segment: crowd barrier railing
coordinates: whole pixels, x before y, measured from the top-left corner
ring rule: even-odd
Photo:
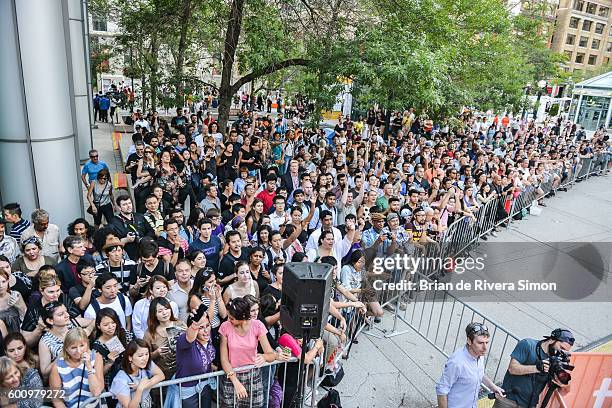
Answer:
[[[183,384],[196,381],[204,387],[207,383],[211,388],[211,394],[219,405],[222,399],[221,390],[221,379],[226,376],[224,371],[217,371],[209,373],[176,379],[170,379],[161,382],[151,389],[152,407],[177,408],[182,407],[183,396],[186,395]],[[259,368],[252,365],[237,368],[233,371],[239,373],[254,370],[261,370],[264,383],[264,390],[270,390],[273,383],[272,375],[263,375],[263,370],[284,370],[283,381],[281,385],[281,390],[285,390],[288,384],[297,389],[298,377],[288,379],[287,373],[289,363],[299,363],[299,359],[294,357],[286,362],[277,361],[266,364]],[[322,359],[318,357],[314,362],[306,366],[306,383],[303,407],[316,407],[318,396],[316,390],[322,380],[320,375]],[[107,399],[116,399],[112,392],[105,392],[96,397],[91,397],[79,406],[90,408],[102,408],[106,406]],[[293,401],[285,401],[283,392],[281,391],[280,408],[289,408]],[[249,407],[254,407],[251,393],[240,406],[247,402]],[[239,402],[234,394],[234,406]],[[198,408],[202,408],[202,401],[198,400]],[[265,408],[269,406],[270,400],[262,406]],[[252,382],[254,376],[249,376]]]
[[[488,325],[491,336],[489,349],[485,358],[485,372],[495,383],[500,380],[509,361],[510,353],[518,341],[518,337],[501,325],[447,291],[439,290],[407,290],[404,285],[396,288],[382,290],[379,295],[382,303],[393,315],[393,325],[391,330],[383,329],[374,325],[369,325],[367,334],[379,338],[388,338],[415,331],[445,356],[449,356],[456,348],[460,339],[465,337],[464,328],[471,322],[478,321]],[[465,254],[477,246],[486,235],[503,226],[509,226],[513,220],[529,210],[543,198],[555,193],[559,188],[570,187],[577,182],[609,171],[611,163],[609,154],[605,153],[581,160],[578,165],[566,171],[559,169],[547,170],[540,184],[526,186],[510,200],[505,197],[499,197],[488,201],[475,212],[474,217],[464,216],[454,221],[440,237],[435,245],[429,245],[424,249],[416,249],[411,257],[437,257],[441,259],[452,258]],[[425,262],[422,267],[409,277],[405,271],[393,274],[385,278],[387,282],[398,282],[400,278],[414,282],[421,280],[434,282],[447,272],[436,262]],[[403,323],[408,326],[408,330],[398,330],[398,323]],[[378,329],[382,334],[375,333],[372,329]],[[458,320],[456,314],[461,316]]]

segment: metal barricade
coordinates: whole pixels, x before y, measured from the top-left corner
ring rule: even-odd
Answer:
[[[199,384],[206,382],[215,384],[215,389],[211,391],[216,396],[217,405],[219,405],[222,398],[221,393],[221,378],[225,377],[225,371],[217,371],[209,373],[177,379],[168,380],[161,382],[151,389],[151,393],[153,400],[153,406],[159,407],[178,408],[182,406],[184,383],[197,381]],[[319,366],[321,360],[318,357],[314,362],[306,367],[306,391],[304,397],[304,407],[308,407],[315,408],[317,401],[317,395],[316,390],[322,380],[319,375],[320,371]],[[280,385],[283,391],[286,387],[288,363],[299,363],[299,359],[293,358],[286,362],[276,362],[268,363],[260,368],[253,366],[247,366],[236,368],[234,372],[242,372],[254,370],[265,370],[275,366],[277,370],[284,370],[284,383]],[[105,402],[107,398],[115,398],[111,392],[105,392],[100,395],[89,399],[80,406],[91,408],[97,407],[101,408],[105,406]],[[281,395],[281,407],[289,407],[292,401],[284,401],[284,391]],[[268,385],[267,389],[269,390],[272,384],[272,379],[268,375]],[[295,384],[290,384],[297,388],[297,378],[295,378]],[[201,400],[199,400],[198,408],[201,408]],[[248,406],[253,406],[251,399]],[[268,407],[269,399],[267,404],[263,406]],[[252,382],[253,376],[249,376]],[[252,398],[252,395],[246,398]]]
[[[394,315],[393,327],[391,331],[382,331],[382,336],[374,337],[387,338],[415,331],[445,356],[449,356],[456,348],[462,331],[469,322],[478,321],[488,325],[491,336],[489,349],[485,361],[485,372],[494,381],[500,380],[509,361],[509,354],[518,341],[518,337],[473,307],[465,303],[445,290],[397,290],[385,298],[388,308]],[[603,153],[590,158],[582,159],[579,165],[571,169],[565,175],[563,167],[549,170],[539,185],[529,185],[513,198],[507,215],[500,218],[498,209],[506,204],[506,197],[501,197],[490,200],[475,212],[475,218],[464,216],[452,223],[440,238],[439,242],[428,250],[416,250],[414,256],[452,258],[463,255],[478,245],[483,236],[506,222],[509,227],[513,219],[522,215],[541,199],[554,193],[558,188],[570,185],[581,179],[609,171],[611,154]],[[431,283],[436,282],[437,276],[447,273],[441,267],[435,268],[429,262],[407,280],[413,282],[424,280]],[[408,326],[410,330],[398,331],[397,326],[401,321]]]

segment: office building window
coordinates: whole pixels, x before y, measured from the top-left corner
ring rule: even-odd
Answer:
[[[573,9],[578,11],[582,11],[585,3],[583,0],[574,0],[573,5]]]
[[[584,20],[582,27],[582,30],[585,31],[591,31],[592,23],[592,21],[588,20]]]
[[[577,53],[575,60],[576,63],[582,64],[584,62],[584,58],[585,54],[583,53]]]
[[[597,39],[593,39],[591,43],[591,49],[598,50],[600,46],[600,40]]]
[[[568,34],[566,40],[566,44],[569,45],[573,45],[575,42],[575,35],[572,34]]]
[[[594,15],[596,12],[597,5],[594,3],[587,3],[586,12]]]
[[[107,20],[105,16],[97,15],[93,15],[92,18],[92,29],[95,31],[107,31]]]
[[[607,18],[609,15],[609,8],[607,7],[600,6],[598,14],[601,17]]]
[[[570,29],[571,28],[577,29],[578,28],[580,19],[576,17],[571,17],[569,25]]]
[[[608,52],[612,52],[612,42],[608,42],[607,44],[607,48],[606,51]]]
[[[601,23],[597,23],[595,27],[595,33],[598,34],[603,34],[605,28],[605,24]]]
[[[589,55],[588,62],[589,65],[595,65],[597,60],[597,56],[595,55]]]
[[[579,43],[579,47],[587,47],[588,41],[588,37],[582,36],[581,35]]]

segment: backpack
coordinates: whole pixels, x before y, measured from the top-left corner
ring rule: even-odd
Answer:
[[[341,403],[339,392],[334,389],[329,389],[327,393],[317,404],[317,408],[342,408]]]
[[[101,306],[96,298],[93,298],[90,303],[96,315],[98,314],[101,309]],[[125,312],[126,308],[126,299],[124,295],[120,292],[119,291],[117,295],[118,295],[121,307],[124,312]]]
[[[269,271],[271,270],[273,265],[274,265],[274,259],[275,257],[271,250],[271,248],[266,249],[267,270]],[[284,259],[285,263],[289,262],[288,255],[285,249],[281,248],[281,252]]]
[[[99,99],[99,109],[102,110],[108,110],[110,106],[110,101],[108,98],[104,97]]]

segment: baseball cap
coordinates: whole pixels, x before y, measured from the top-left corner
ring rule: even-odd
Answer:
[[[405,208],[401,210],[400,214],[402,218],[406,219],[411,217],[412,213],[408,208]]]
[[[394,213],[392,212],[387,215],[387,222],[388,222],[394,219],[399,219],[399,217],[397,213]]]
[[[553,330],[550,335],[551,336],[546,336],[543,338],[547,339],[551,339],[563,342],[565,342],[573,346],[575,339],[573,334],[570,330],[558,328],[558,329]]]

